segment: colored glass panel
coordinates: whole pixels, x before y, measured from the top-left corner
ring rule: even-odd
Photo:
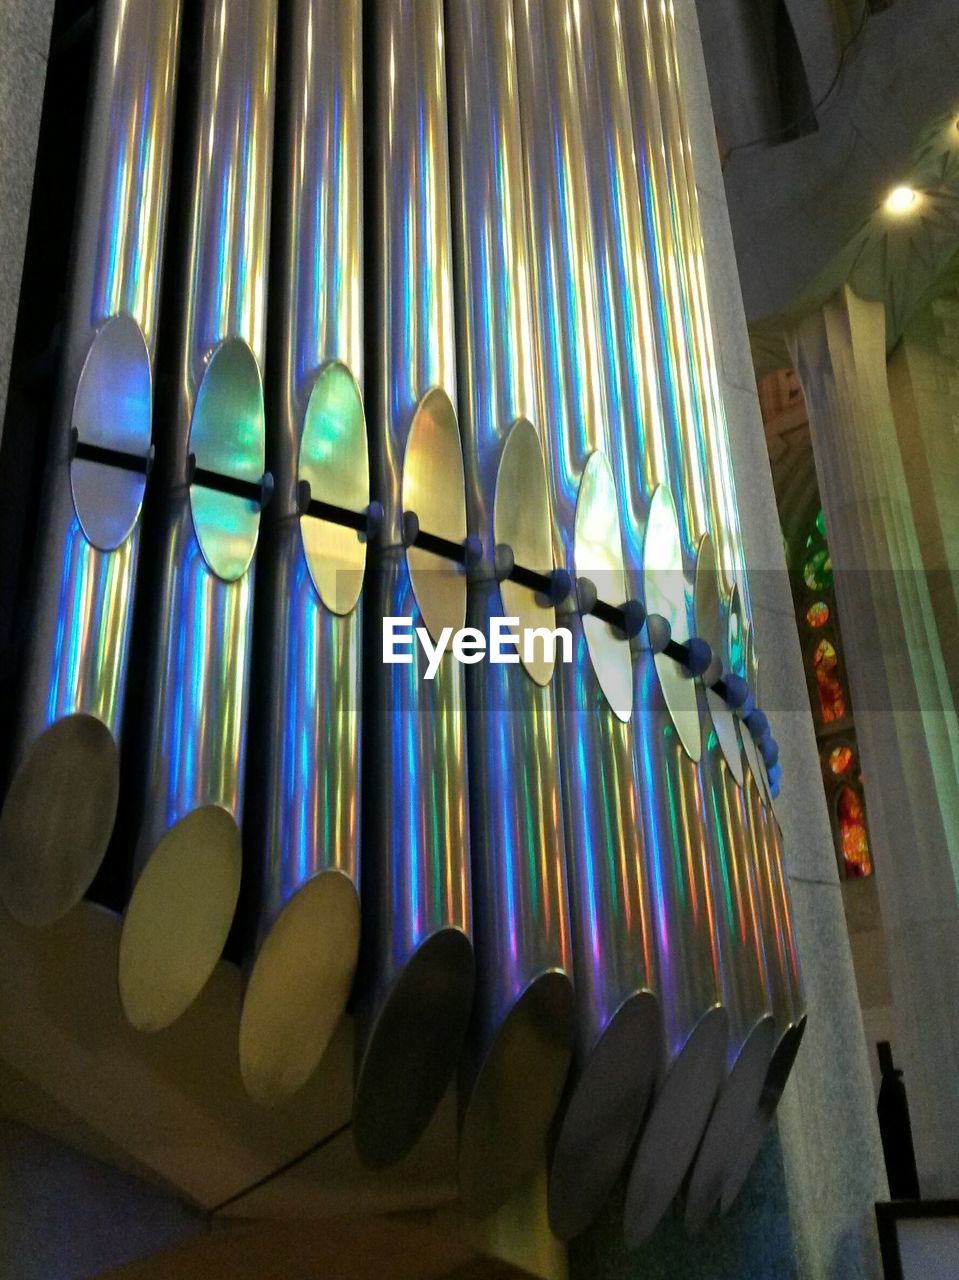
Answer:
[[[843,745],[834,748],[828,753],[828,767],[834,775],[839,776],[848,772],[852,766],[853,758],[853,752],[849,746]]]
[[[819,699],[821,721],[825,724],[843,719],[846,714],[845,696],[838,675],[838,658],[835,648],[829,640],[823,639],[818,644],[813,655],[813,664]]]
[[[827,604],[823,601],[815,601],[806,611],[806,620],[808,625],[813,628],[820,628],[830,619],[830,610]]]
[[[872,875],[873,869],[865,825],[862,801],[855,791],[847,786],[841,790],[837,804],[837,812],[844,869],[847,878],[859,878]]]
[[[809,590],[820,591],[831,589],[833,581],[833,575],[830,555],[828,549],[822,547],[807,558],[803,567],[803,578]]]

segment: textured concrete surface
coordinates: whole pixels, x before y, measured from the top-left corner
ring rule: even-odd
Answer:
[[[0,158],[0,377],[0,424],[6,400],[10,358],[12,349],[29,212],[53,6],[52,0],[0,0]]]

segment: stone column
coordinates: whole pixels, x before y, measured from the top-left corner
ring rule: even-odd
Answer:
[[[959,651],[959,292],[953,278],[952,287],[922,307],[910,321],[888,365],[889,384],[900,449],[913,510],[919,544],[942,648],[946,654]],[[954,702],[959,706],[959,664],[946,664]]]
[[[884,305],[861,300],[847,287],[821,310],[803,319],[787,337],[806,398],[841,615],[845,651],[870,817],[871,834],[892,985],[898,1053],[909,1094],[920,1181],[926,1197],[959,1193],[959,756],[956,717],[923,566],[887,382]]]

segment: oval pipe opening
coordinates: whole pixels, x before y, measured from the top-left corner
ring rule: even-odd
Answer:
[[[162,1029],[179,1017],[200,993],[218,963],[231,925],[239,892],[241,869],[241,838],[234,817],[218,806],[206,805],[188,814],[168,831],[153,850],[136,883],[124,919],[119,948],[119,990],[124,1013],[135,1028],[147,1031]]]
[[[722,1007],[714,1006],[699,1020],[660,1086],[641,1136],[627,1186],[624,1227],[627,1247],[635,1250],[648,1239],[679,1189],[702,1137],[725,1071],[728,1036],[728,1016]]]
[[[548,1212],[551,1229],[560,1239],[569,1240],[584,1231],[599,1213],[623,1169],[638,1132],[662,1064],[663,1029],[659,1003],[653,994],[644,990],[631,996],[615,1013],[581,1071],[560,1124],[549,1175]]]
[[[536,977],[511,1008],[483,1062],[468,1101],[460,1135],[459,1162],[459,1193],[468,1211],[478,1217],[487,1216],[505,1203],[536,1166],[545,1149],[550,1125],[559,1104],[571,1060],[575,1025],[575,1004],[572,984],[566,973],[556,969]]]
[[[54,722],[32,743],[13,778],[0,818],[0,895],[9,914],[22,923],[36,928],[56,921],[83,897],[101,863],[114,828],[119,792],[119,754],[113,735],[103,722],[88,714],[74,714]]]
[[[701,1229],[720,1200],[726,1180],[734,1168],[760,1103],[773,1054],[775,1038],[775,1022],[767,1013],[751,1030],[722,1086],[693,1168],[687,1192],[685,1219],[687,1229],[692,1235]]]
[[[470,1021],[475,977],[474,952],[469,938],[458,928],[442,928],[423,941],[397,977],[372,1026],[358,1074],[353,1113],[353,1136],[359,1156],[368,1168],[386,1168],[406,1155],[427,1127],[455,1072]]]
[[[752,1121],[740,1144],[737,1156],[723,1186],[720,1203],[720,1213],[725,1214],[738,1196],[761,1149],[797,1054],[806,1027],[806,1015],[798,1023],[788,1027],[780,1038],[774,1051],[759,1105],[754,1113]]]
[[[264,1105],[274,1106],[290,1097],[308,1081],[320,1062],[345,1009],[355,973],[360,939],[360,902],[353,882],[339,871],[325,871],[310,879],[287,903],[263,941],[252,968],[244,997],[239,1032],[239,1057],[242,1080],[251,1098]]]
[[[797,1022],[786,1029],[775,1048],[770,1065],[762,1100],[763,1107],[771,1112],[778,1105],[792,1069],[806,1029],[807,1018],[804,1013]]]

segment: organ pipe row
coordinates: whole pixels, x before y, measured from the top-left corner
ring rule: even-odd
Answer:
[[[757,1152],[800,1045],[806,1011],[763,741],[733,708],[735,680],[756,695],[755,649],[671,5],[628,0],[587,7],[564,0],[286,0],[203,0],[196,98],[176,159],[184,172],[186,236],[165,248],[181,6],[178,0],[104,0],[62,368],[43,508],[42,558],[10,781],[0,819],[0,897],[13,916],[36,926],[60,917],[88,890],[113,832],[123,773],[135,819],[119,957],[120,999],[135,1027],[160,1029],[190,1006],[221,956],[237,910],[245,962],[238,1065],[250,1095],[270,1106],[306,1083],[348,1009],[355,1028],[354,1144],[367,1167],[390,1167],[412,1149],[452,1085],[458,1098],[460,1192],[472,1213],[493,1212],[546,1160],[550,1225],[562,1239],[581,1233],[625,1174],[627,1243],[641,1244],[684,1183],[689,1228],[731,1204]],[[419,630],[433,646],[468,625],[484,636],[504,616],[540,641],[508,663],[464,663],[414,643],[404,663],[383,662],[384,619]],[[160,273],[169,281],[171,395],[154,398]],[[572,637],[568,656],[543,642],[559,626]],[[131,668],[144,690],[127,698]],[[145,524],[155,553],[139,554]]]

